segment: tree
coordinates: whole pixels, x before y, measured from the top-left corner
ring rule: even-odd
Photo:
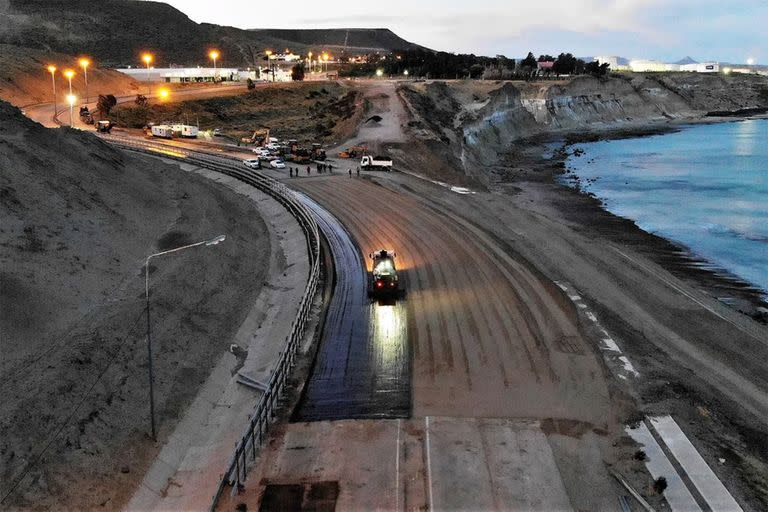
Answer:
[[[538,62],[554,62],[555,60],[556,59],[552,56],[548,54],[543,54],[545,55],[540,55],[538,59]]]
[[[250,78],[248,78],[247,81],[247,88],[248,90],[252,90],[256,88],[256,85],[254,81]]]
[[[110,112],[117,104],[117,100],[114,95],[111,94],[107,95],[99,95],[97,102],[97,110],[104,116],[109,116]]]
[[[291,73],[291,77],[293,81],[300,81],[304,80],[305,72],[303,63],[298,63],[292,67]]]
[[[602,64],[596,61],[592,61],[594,62],[587,63],[585,67],[585,72],[592,75],[597,77],[601,77],[605,76],[608,72],[610,64],[606,62]]]
[[[526,58],[524,59],[520,62],[520,66],[523,68],[527,68],[534,69],[537,67],[537,61],[535,57],[532,52],[529,52]]]
[[[135,103],[139,108],[144,108],[148,107],[148,100],[145,95],[139,94],[136,96]]]
[[[577,60],[571,53],[561,53],[558,57],[554,64],[552,69],[558,76],[562,74],[568,74],[566,75],[574,74],[575,70],[576,70]]]

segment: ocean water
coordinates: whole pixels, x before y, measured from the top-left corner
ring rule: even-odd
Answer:
[[[593,193],[602,200],[609,211],[634,221],[644,230],[683,244],[696,255],[768,292],[768,118],[745,121],[691,126],[674,133],[647,137],[580,144],[571,147],[585,151],[581,156],[569,156],[566,164],[569,170],[580,177],[582,190]],[[565,175],[564,183],[573,184]]]

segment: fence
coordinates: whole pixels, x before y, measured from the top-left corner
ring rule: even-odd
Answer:
[[[271,376],[264,392],[255,407],[247,428],[237,444],[233,455],[223,474],[211,503],[210,510],[214,510],[219,499],[227,486],[241,486],[246,477],[248,453],[254,461],[258,450],[264,440],[270,422],[274,417],[280,395],[284,388],[302,340],[309,315],[312,301],[317,289],[320,269],[320,240],[318,227],[315,219],[293,192],[278,181],[255,171],[245,169],[231,159],[206,153],[113,135],[101,137],[117,147],[183,161],[222,173],[249,184],[270,195],[284,206],[297,220],[305,235],[310,261],[309,279],[285,345],[278,358],[277,366]]]

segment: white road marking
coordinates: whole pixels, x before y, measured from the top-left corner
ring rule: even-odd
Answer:
[[[647,457],[645,465],[651,475],[655,479],[663,477],[667,480],[667,486],[664,495],[670,507],[673,512],[701,512],[701,509],[680,476],[675,470],[668,458],[648,428],[642,421],[637,428],[626,427],[625,431],[634,441],[640,444]]]
[[[396,464],[395,468],[396,472],[395,500],[395,510],[398,511],[400,510],[399,503],[400,505],[399,494],[400,470],[400,439],[401,423],[401,419],[398,419],[397,426],[396,451]]]
[[[429,422],[429,416],[425,416],[425,421],[426,442],[427,460],[427,471],[429,506],[430,511],[434,511],[434,507],[432,485],[431,457],[430,452]]]
[[[569,287],[564,283],[556,280],[555,283],[568,297],[575,305],[579,309],[584,310],[585,315],[596,327],[603,336],[601,340],[603,344],[600,348],[604,353],[605,351],[617,353],[614,355],[603,355],[605,360],[613,365],[620,364],[622,369],[636,378],[640,376],[639,372],[637,371],[627,357],[623,355],[619,346],[602,326],[596,316],[588,307],[584,302],[582,297],[577,292],[569,291]],[[617,372],[617,376],[623,380],[627,380],[627,375]]]
[[[677,461],[688,476],[693,484],[713,511],[742,512],[741,508],[727,489],[712,470],[671,416],[649,417],[650,424],[659,435],[668,448],[672,455]]]
[[[747,335],[759,341],[764,341],[763,339],[753,334],[740,325],[728,318],[722,315],[705,303],[701,301],[691,294],[673,282],[659,275],[651,269],[634,258],[626,254],[618,248],[611,246],[613,250],[620,254],[622,256],[647,272],[653,275],[658,279],[691,300],[692,301],[719,318],[729,323]]]

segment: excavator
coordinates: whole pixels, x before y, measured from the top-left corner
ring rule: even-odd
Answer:
[[[264,146],[269,142],[270,138],[270,129],[266,127],[256,129],[251,137],[245,137],[241,139],[241,143],[250,144],[254,144],[258,146]]]
[[[356,158],[368,152],[368,148],[365,146],[358,145],[360,146],[353,146],[342,151],[337,155],[341,158]]]

